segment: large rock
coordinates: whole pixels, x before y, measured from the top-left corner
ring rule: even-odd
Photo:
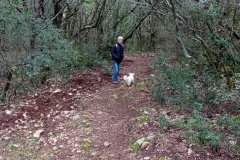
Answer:
[[[109,147],[110,145],[110,143],[106,141],[105,140],[104,145],[105,147]]]
[[[57,90],[53,91],[54,95],[56,93],[59,93],[63,91],[60,89],[55,89]]]
[[[143,142],[141,146],[141,150],[142,149],[148,150],[150,145],[150,142]]]
[[[193,154],[193,150],[190,148],[188,148],[188,153],[187,151],[188,156],[191,156]]]
[[[33,135],[33,137],[38,138],[39,138],[41,133],[45,131],[42,129],[40,129],[36,131]]]
[[[143,138],[137,140],[134,144],[135,145],[142,145],[142,144],[145,140],[144,136]]]

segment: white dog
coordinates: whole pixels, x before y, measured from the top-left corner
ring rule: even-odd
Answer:
[[[129,73],[129,76],[124,75],[123,79],[126,81],[128,86],[130,86],[132,82],[133,84],[134,82],[134,77],[135,73]]]

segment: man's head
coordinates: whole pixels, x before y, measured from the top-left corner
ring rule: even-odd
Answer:
[[[120,36],[117,38],[117,42],[120,44],[124,43],[123,42],[123,38],[124,37]]]

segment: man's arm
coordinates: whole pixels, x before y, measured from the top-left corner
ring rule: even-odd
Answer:
[[[113,56],[115,48],[113,47],[115,46],[112,46],[111,51],[111,56]]]
[[[116,50],[116,46],[114,45],[111,50],[111,53],[112,59],[118,59],[119,56],[117,55]]]

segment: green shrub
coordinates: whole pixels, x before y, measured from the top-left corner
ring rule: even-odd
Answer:
[[[199,96],[199,91],[193,87],[194,83],[194,78],[196,73],[190,68],[186,66],[185,67],[178,64],[174,65],[170,64],[170,59],[165,58],[163,54],[159,54],[156,62],[154,68],[155,66],[155,74],[157,75],[154,84],[154,94],[159,102],[164,102],[168,104],[170,104],[182,106],[194,106],[195,102],[198,100]]]
[[[5,7],[0,6],[0,27],[1,39],[3,43],[0,49],[1,56],[0,60],[1,74],[1,79],[6,79],[6,75],[10,72],[12,73],[11,84],[8,90],[2,92],[9,92],[1,94],[9,97],[2,97],[2,99],[11,99],[11,95],[18,94],[31,90],[32,90],[40,84],[45,82],[50,77],[58,76],[66,78],[71,74],[73,70],[85,67],[89,67],[94,64],[96,59],[105,66],[108,64],[96,54],[95,54],[93,50],[86,47],[82,48],[76,47],[73,42],[68,40],[62,36],[62,31],[51,25],[46,26],[46,20],[39,18],[32,18],[30,13],[25,10],[20,15],[11,4],[5,4]],[[34,41],[34,47],[30,54],[29,46],[32,39],[32,34],[36,34],[36,38]],[[6,80],[7,83],[10,80]]]
[[[193,113],[193,115],[189,118],[187,122],[187,126],[188,128],[193,130],[199,132],[207,130],[209,130],[211,127],[209,123],[207,118],[204,117],[202,113],[196,110],[194,110]]]
[[[94,60],[94,64],[96,64],[102,66],[105,70],[105,74],[107,75],[111,75],[111,70],[110,63],[105,59],[104,59],[100,56],[96,57],[96,59]]]
[[[182,64],[177,62],[173,62],[171,57],[166,58],[165,53],[161,52],[158,56],[155,62],[154,67],[155,71],[155,75],[153,82],[154,90],[153,88],[153,93],[159,102],[168,104],[174,106],[180,106],[181,110],[183,106],[186,109],[194,110],[195,109],[200,110],[204,110],[207,106],[212,105],[216,106],[223,102],[231,99],[231,91],[218,87],[218,85],[214,83],[214,79],[212,74],[205,69],[200,75],[194,66],[189,66],[188,62],[182,62],[188,64]]]
[[[218,116],[217,119],[217,123],[216,121],[217,125],[220,125],[218,126],[222,127],[227,131],[232,134],[233,134],[234,137],[239,141],[240,141],[240,127],[239,122],[240,122],[239,118],[239,114],[238,116],[233,116],[226,115],[222,116]]]
[[[186,64],[182,64],[175,61],[170,57],[166,58],[163,52],[158,55],[157,59],[154,65],[155,71],[153,81],[154,88],[153,92],[159,102],[168,104],[179,111],[183,109],[192,115],[185,114],[186,120],[179,120],[173,124],[186,130],[185,136],[196,143],[205,146],[209,146],[216,150],[220,145],[226,143],[228,138],[233,138],[239,141],[240,139],[240,132],[238,116],[219,116],[216,123],[211,119],[207,118],[208,114],[215,118],[215,113],[209,113],[209,110],[220,105],[226,101],[231,101],[231,91],[218,87],[222,85],[215,84],[214,76],[209,70],[205,69],[201,74],[197,72],[196,68],[194,66],[190,67],[187,62],[181,62]],[[166,128],[170,125],[169,121],[163,116],[159,116],[159,123],[161,127]],[[238,111],[239,105],[237,102],[233,102],[229,104],[233,111]],[[219,132],[219,128],[223,128],[224,136]],[[239,146],[231,147],[237,149]]]
[[[219,146],[221,141],[221,137],[218,133],[209,131],[201,131],[197,133],[197,137],[199,141],[200,144],[203,145],[207,145],[213,148],[213,149],[217,149]]]
[[[159,126],[164,129],[168,129],[172,124],[171,123],[165,116],[161,115],[159,115],[158,118]]]
[[[185,127],[185,120],[182,118],[178,119],[174,122],[174,124],[175,126],[179,127],[183,128],[181,127]]]
[[[188,119],[186,127],[190,130],[187,135],[189,136],[187,137],[198,143],[202,145],[207,145],[213,148],[213,149],[217,149],[219,146],[221,142],[221,135],[214,131],[214,127],[213,126],[209,121],[209,120],[202,115],[200,111],[195,110],[193,113],[193,115]]]

